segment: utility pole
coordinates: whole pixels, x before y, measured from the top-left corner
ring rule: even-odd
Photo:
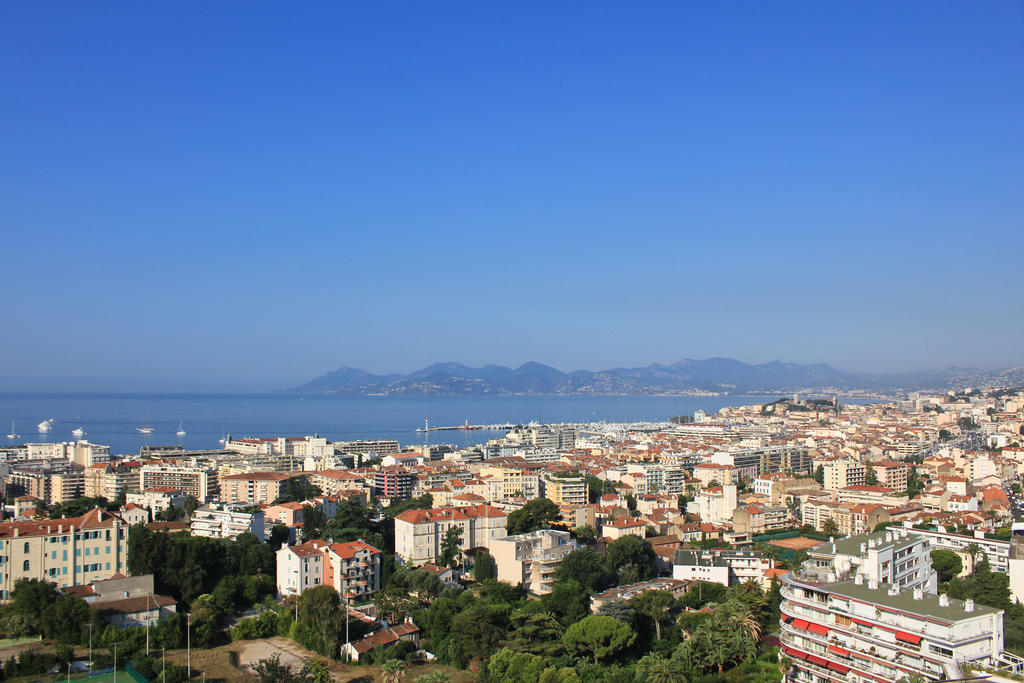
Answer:
[[[191,680],[191,659],[190,648],[191,616],[190,611],[187,615],[187,674]]]
[[[117,644],[115,643],[113,648],[114,660],[114,668],[113,672],[114,678],[114,683],[117,683]]]
[[[89,637],[89,671],[91,675],[93,668],[92,642],[93,623],[90,621],[88,625],[90,634]]]
[[[163,683],[166,683],[166,650],[165,646],[162,650],[162,679]]]

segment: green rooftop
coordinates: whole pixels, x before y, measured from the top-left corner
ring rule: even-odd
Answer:
[[[893,541],[886,541],[886,530],[874,533],[862,534],[834,541],[835,551],[830,550],[832,545],[827,541],[820,545],[810,549],[811,553],[838,554],[860,556],[860,544],[867,544],[872,539],[881,541],[881,546],[894,545],[894,551],[921,541],[919,536],[909,535],[905,538],[900,537],[897,530],[897,538]]]
[[[889,584],[882,584],[876,589],[869,588],[867,584],[859,585],[851,581],[847,581],[819,587],[823,590],[833,594],[876,604],[909,613],[943,620],[947,622],[951,622],[973,617],[998,613],[1003,611],[976,603],[973,612],[965,612],[964,601],[950,598],[948,606],[940,606],[938,596],[925,593],[921,599],[914,599],[912,590],[902,590],[898,595],[892,596],[888,594]]]

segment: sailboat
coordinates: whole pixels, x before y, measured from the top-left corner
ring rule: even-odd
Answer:
[[[20,434],[19,436],[15,431],[15,422],[16,421],[12,420],[12,426],[11,431],[10,433],[6,435],[8,439],[14,439],[19,438]]]
[[[86,433],[83,427],[77,427],[76,429],[72,430],[72,434],[76,437],[81,437],[85,435]]]
[[[182,436],[186,435],[186,433],[183,429],[183,421],[179,421],[179,427],[176,433],[177,436]]]
[[[44,420],[37,425],[38,431],[42,433],[49,432],[52,428],[53,418]]]
[[[142,426],[137,427],[137,432],[144,434],[150,434],[154,432],[154,428],[150,426],[149,421],[149,415],[147,414]]]

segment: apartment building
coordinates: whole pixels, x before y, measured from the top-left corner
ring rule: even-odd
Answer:
[[[735,531],[741,534],[755,535],[789,527],[792,521],[792,515],[790,509],[784,505],[747,505],[736,508],[732,519]]]
[[[752,479],[773,472],[786,472],[801,473],[810,471],[811,458],[809,449],[805,446],[787,445],[776,445],[752,448],[745,448],[716,452],[711,458],[711,462],[737,467],[740,477]]]
[[[603,537],[610,539],[614,541],[625,536],[632,535],[641,538],[645,538],[647,524],[643,520],[631,517],[626,516],[606,521],[601,525],[601,533]]]
[[[577,548],[577,544],[569,532],[544,529],[538,531],[495,539],[490,544],[489,551],[497,566],[499,580],[515,585],[521,584],[534,595],[545,595],[552,591],[554,583],[554,575],[563,558]]]
[[[787,495],[791,491],[800,491],[810,489],[819,489],[823,487],[814,480],[809,478],[798,478],[778,472],[760,476],[753,481],[753,492],[768,497],[770,505],[778,505],[784,503]]]
[[[160,488],[126,493],[126,502],[149,510],[154,517],[160,511],[172,506],[182,508],[185,502],[185,493],[178,489],[168,488]]]
[[[276,578],[278,594],[283,597],[299,595],[309,588],[321,585],[325,577],[324,550],[328,544],[325,540],[316,539],[302,544],[281,547],[276,554]]]
[[[528,499],[533,499],[541,496],[540,476],[535,472],[512,467],[496,466],[485,466],[480,469],[479,474],[480,478],[489,477],[495,478],[501,482],[501,499],[506,499],[514,497],[522,497]]]
[[[342,602],[349,605],[367,601],[372,594],[380,590],[382,552],[376,548],[361,541],[329,544],[324,550],[323,568],[324,572],[324,584],[333,586],[338,592]]]
[[[648,581],[622,586],[614,587],[593,596],[591,600],[591,611],[596,612],[605,604],[618,601],[627,601],[647,591],[662,591],[669,592],[675,598],[679,598],[686,594],[694,584],[689,581],[684,581],[671,578],[659,578]]]
[[[410,497],[414,487],[416,476],[412,471],[401,466],[389,466],[375,471],[373,479],[373,493],[375,497],[391,500],[403,500]]]
[[[686,581],[702,581],[720,584],[726,586],[741,584],[749,580],[754,580],[760,583],[765,573],[774,568],[774,561],[770,558],[753,551],[693,550],[677,550],[673,556],[672,575],[674,579]]]
[[[364,454],[372,456],[383,456],[400,452],[401,448],[398,441],[390,440],[365,440],[361,441],[333,442],[335,452],[348,455],[355,454]]]
[[[739,483],[739,470],[734,466],[712,463],[694,465],[692,476],[699,481],[702,488],[713,486],[719,486]]]
[[[980,562],[983,557],[987,557],[992,570],[1005,573],[1009,569],[1010,541],[986,538],[983,531],[976,531],[973,536],[950,533],[933,529],[921,529],[913,528],[912,522],[904,522],[904,527],[900,531],[929,541],[932,549],[942,549],[951,550],[960,555],[964,568],[969,572],[972,567],[972,560],[968,549],[977,549],[978,553],[973,561]],[[1024,590],[1020,596],[1014,595],[1024,602]]]
[[[197,508],[191,517],[190,526],[193,535],[214,538],[234,538],[242,533],[249,532],[255,535],[261,542],[265,540],[265,528],[264,513],[260,511],[248,511],[250,505],[239,503],[210,503]]]
[[[84,489],[84,474],[80,471],[69,471],[65,472],[56,472],[49,475],[49,485],[50,497],[49,504],[54,505],[61,504],[82,496]]]
[[[169,463],[146,464],[140,469],[139,490],[167,488],[181,490],[187,495],[193,496],[201,503],[206,503],[217,498],[219,488],[216,469],[195,465],[181,465]]]
[[[405,563],[417,565],[434,561],[441,553],[441,546],[448,530],[454,527],[461,530],[460,549],[464,551],[478,547],[490,547],[493,539],[506,536],[507,514],[500,509],[486,505],[480,505],[404,511],[395,518],[395,539],[396,555]]]
[[[580,477],[559,477],[545,474],[541,479],[542,495],[559,506],[581,506],[588,504],[588,494],[586,481]]]
[[[140,490],[141,462],[108,463],[95,464],[84,469],[84,495],[88,497],[104,497],[110,500],[116,499],[121,492],[136,491]]]
[[[865,485],[866,481],[867,466],[862,462],[852,459],[842,459],[825,462],[822,466],[824,474],[823,489],[835,491],[849,487]]]
[[[855,573],[875,582],[891,584],[905,590],[919,588],[933,594],[937,591],[937,577],[931,569],[930,545],[926,539],[908,533],[908,528],[890,528],[879,532],[859,535],[822,544],[807,550],[808,557],[802,566],[804,579],[828,583],[851,579]]]
[[[965,675],[962,663],[998,665],[1003,649],[1002,611],[930,593],[921,588],[909,588],[886,584],[857,571],[852,580],[821,583],[819,571],[788,573],[783,576],[781,615],[781,653],[792,662],[785,680],[812,683],[835,681],[859,683],[880,683],[919,676],[926,680],[962,679]],[[842,573],[833,568],[832,575]],[[859,544],[861,539],[849,539]]]
[[[878,485],[904,492],[907,488],[909,473],[909,466],[906,462],[890,461],[885,461],[881,462],[875,462],[871,464],[876,476]]]
[[[61,587],[76,586],[111,577],[119,572],[126,572],[128,527],[121,518],[98,507],[80,517],[40,521],[0,523],[0,599],[6,599],[19,579],[33,579],[50,581]]]
[[[688,502],[686,512],[698,515],[702,521],[714,524],[721,524],[732,519],[733,512],[737,507],[737,485],[732,485],[708,487],[697,493],[694,499]]]
[[[255,505],[268,505],[283,495],[288,481],[300,475],[277,472],[249,472],[225,476],[220,478],[220,501],[231,503],[247,503]]]

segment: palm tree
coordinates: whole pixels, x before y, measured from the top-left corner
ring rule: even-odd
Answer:
[[[731,649],[728,643],[721,643],[714,643],[708,652],[710,663],[717,668],[720,677],[723,673],[725,665],[731,660],[730,651]]]
[[[397,659],[391,659],[384,662],[381,666],[383,677],[383,683],[400,683],[404,676],[405,663]]]
[[[822,531],[826,536],[835,537],[840,535],[840,531],[837,522],[830,516],[823,524]]]
[[[974,572],[976,560],[977,556],[982,553],[981,548],[977,544],[972,542],[965,547],[964,552],[970,557],[971,563],[971,568],[970,573]]]
[[[734,604],[726,607],[728,618],[738,626],[740,631],[750,638],[755,644],[759,642],[762,629],[760,624],[746,607],[741,604]]]
[[[785,680],[792,669],[794,664],[793,660],[789,657],[780,653],[778,664],[780,672]]]

